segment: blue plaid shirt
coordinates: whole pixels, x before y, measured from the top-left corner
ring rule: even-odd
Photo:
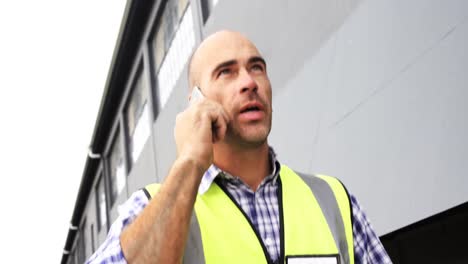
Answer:
[[[225,187],[240,206],[258,231],[272,259],[277,259],[280,254],[279,213],[277,195],[277,181],[280,165],[271,149],[270,154],[273,169],[271,174],[264,179],[255,192],[237,177],[232,176],[213,165],[206,171],[200,184],[198,192],[202,194],[207,191],[215,180]],[[149,202],[144,192],[141,190],[134,193],[119,209],[119,216],[112,225],[105,241],[86,263],[100,264],[105,263],[118,263],[123,264],[127,263],[120,246],[120,235],[123,229],[134,220]],[[350,194],[353,217],[354,252],[356,264],[379,263],[392,263],[378,237],[373,230],[363,210],[354,196]]]

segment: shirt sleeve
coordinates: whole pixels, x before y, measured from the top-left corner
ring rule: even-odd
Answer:
[[[140,190],[132,194],[127,201],[118,208],[119,215],[112,225],[104,242],[89,259],[85,264],[98,264],[109,263],[126,264],[127,262],[124,256],[120,243],[120,236],[124,228],[129,225],[146,206],[149,203],[144,191]]]
[[[353,222],[354,246],[355,264],[369,264],[392,263],[392,262],[388,255],[379,238],[374,231],[364,211],[354,196],[350,195],[351,202],[352,206]]]

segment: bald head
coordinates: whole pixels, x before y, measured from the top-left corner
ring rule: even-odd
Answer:
[[[200,84],[203,72],[210,69],[210,67],[214,67],[214,65],[210,65],[211,62],[222,61],[230,58],[230,56],[234,58],[237,54],[236,51],[244,48],[250,49],[259,56],[261,56],[254,44],[250,40],[240,33],[238,32],[226,30],[222,30],[212,34],[202,41],[202,42],[195,51],[192,56],[189,63],[188,73],[190,89],[196,86],[200,86]]]

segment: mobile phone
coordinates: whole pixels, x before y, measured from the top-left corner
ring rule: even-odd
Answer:
[[[191,105],[196,101],[199,99],[205,98],[200,89],[198,86],[195,86],[192,90],[192,92],[190,98],[189,105]],[[212,124],[212,128],[213,142],[215,142],[215,136],[217,132],[217,128],[218,129],[214,121]]]
[[[197,100],[198,99],[204,98],[204,96],[201,91],[199,87],[197,86],[195,86],[192,90],[192,92],[190,98],[190,104],[191,104]]]

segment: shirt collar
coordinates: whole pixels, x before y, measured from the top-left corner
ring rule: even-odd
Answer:
[[[215,165],[213,163],[204,174],[200,184],[198,190],[199,195],[203,195],[210,187],[216,178],[221,175],[227,179],[237,179],[237,177],[233,176],[228,173],[223,171]],[[271,165],[273,169],[272,173],[266,177],[272,177],[275,182],[279,174],[280,165],[276,157],[276,154],[272,147],[269,147],[269,154]]]

